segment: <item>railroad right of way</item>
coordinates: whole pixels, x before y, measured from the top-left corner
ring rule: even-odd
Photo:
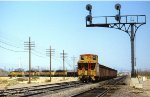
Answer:
[[[113,89],[114,89],[115,85],[116,85],[120,82],[125,80],[124,79],[127,77],[125,76],[121,76],[123,77],[118,77],[118,78],[107,81],[108,82],[102,85],[100,85],[92,89],[90,89],[86,91],[81,92],[70,96],[71,97],[103,97],[104,96]]]
[[[107,95],[108,93],[111,94],[111,91],[115,89],[113,88],[115,88],[117,84],[120,84],[120,82],[124,81],[126,77],[127,76],[121,76],[123,77],[119,77],[115,79],[109,80],[104,84],[102,85],[100,85],[94,88],[90,89],[86,91],[81,92],[70,96],[71,97],[102,97]]]
[[[62,91],[58,91],[56,94],[56,92],[54,93],[50,92],[48,93],[44,96],[41,97],[97,97],[99,96],[95,95],[95,96],[91,94],[89,94],[93,96],[86,96],[88,95],[86,94],[85,95],[85,96],[82,95],[82,96],[77,95],[80,94],[88,93],[92,90],[94,89],[98,89],[96,90],[94,90],[95,92],[93,92],[95,94],[96,92],[97,91],[106,92],[111,92],[106,90],[108,89],[113,88],[115,87],[111,87],[115,84],[118,84],[121,80],[122,78],[122,82],[126,77],[125,76],[123,77],[119,77],[112,79],[103,81],[96,83],[88,83],[84,85],[77,87],[70,88]],[[102,95],[106,93],[104,93],[99,94]]]

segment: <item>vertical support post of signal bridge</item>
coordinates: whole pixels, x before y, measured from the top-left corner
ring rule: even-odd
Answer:
[[[134,62],[134,24],[131,24],[131,34],[130,38],[131,44],[131,69],[132,67],[131,73],[132,78],[133,77],[137,76],[135,75]]]

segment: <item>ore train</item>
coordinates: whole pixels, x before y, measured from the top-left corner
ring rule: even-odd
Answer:
[[[54,77],[60,77],[64,76],[69,77],[77,77],[77,72],[68,71],[58,70],[56,71],[51,71],[51,76]],[[29,75],[29,71],[18,71],[17,70],[10,72],[8,75],[8,76],[13,77],[20,77],[24,76],[28,77]],[[50,74],[49,70],[45,70],[38,72],[40,71],[36,71],[32,70],[30,72],[31,76],[36,76],[45,77],[49,77],[50,75]]]
[[[110,68],[98,63],[98,56],[94,54],[84,54],[80,55],[80,58],[78,62],[78,72],[77,70],[78,74],[78,77],[80,81],[85,82],[91,81],[95,82],[97,81],[109,79],[117,77],[117,70]]]

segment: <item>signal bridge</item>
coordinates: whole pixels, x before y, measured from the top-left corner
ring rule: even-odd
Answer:
[[[86,10],[90,11],[89,12],[89,15],[86,16],[86,27],[102,27],[113,28],[118,29],[125,32],[129,35],[131,43],[131,68],[132,68],[131,72],[131,76],[133,77],[137,76],[136,75],[134,67],[136,62],[135,63],[134,44],[134,39],[137,31],[139,27],[145,24],[146,24],[146,15],[121,15],[121,5],[116,3],[115,8],[118,12],[118,14],[114,16],[92,16],[92,5],[88,4],[87,6],[86,4]],[[98,23],[95,23],[96,22]]]

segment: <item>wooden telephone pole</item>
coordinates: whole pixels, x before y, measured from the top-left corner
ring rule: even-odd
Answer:
[[[65,58],[67,57],[65,52],[64,51],[63,49],[63,53],[59,53],[62,55],[63,61],[63,69],[64,73],[63,80],[65,80]]]
[[[46,54],[49,56],[50,60],[50,66],[49,70],[50,76],[49,74],[50,80],[51,83],[51,57],[54,52],[55,52],[54,49],[51,49],[51,45],[49,49],[46,49]]]
[[[31,38],[29,36],[29,41],[28,42],[24,42],[25,47],[29,48],[27,49],[29,52],[29,82],[28,82],[30,85],[31,81],[31,53],[32,47],[35,47],[35,45],[32,41],[31,43]]]

